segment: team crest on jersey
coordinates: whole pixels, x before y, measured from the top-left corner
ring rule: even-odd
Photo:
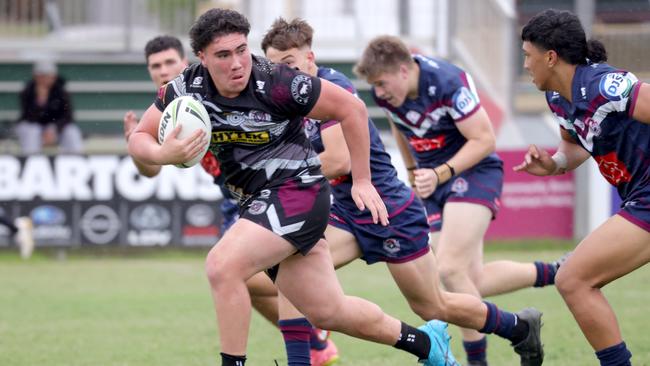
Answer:
[[[437,87],[435,86],[429,86],[428,89],[428,94],[429,96],[433,96],[437,93],[436,92]]]
[[[416,125],[419,120],[421,116],[422,115],[418,112],[413,110],[409,110],[406,114],[406,118],[412,123]]]
[[[476,108],[478,104],[476,99],[474,95],[468,88],[463,86],[454,94],[452,98],[452,102],[456,110],[465,115],[469,114],[471,112]]]
[[[628,97],[636,80],[634,80],[622,73],[609,73],[602,77],[599,84],[599,91],[602,96],[611,101],[620,101],[620,100]]]
[[[310,76],[300,74],[295,76],[291,83],[291,93],[293,98],[297,103],[305,105],[308,104],[312,88],[312,82]]]
[[[467,192],[468,190],[468,183],[463,177],[459,177],[454,180],[454,181],[451,188],[451,191],[461,194]]]
[[[257,88],[256,91],[264,94],[265,93],[264,89],[265,85],[265,81],[257,80],[259,81],[256,81]]]
[[[199,76],[193,79],[192,86],[195,87],[201,87],[203,82],[203,77]]]
[[[257,215],[261,214],[265,212],[268,206],[266,202],[258,200],[253,200],[249,206],[248,211],[248,212],[253,215]]]
[[[398,239],[389,238],[389,239],[384,240],[383,245],[383,249],[387,252],[391,254],[394,254],[400,251],[401,247],[400,248],[400,243]]]

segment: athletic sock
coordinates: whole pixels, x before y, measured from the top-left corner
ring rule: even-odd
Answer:
[[[410,353],[416,356],[420,359],[427,359],[431,348],[431,341],[429,337],[426,333],[403,322],[401,324],[401,331],[397,343],[393,346],[396,348]]]
[[[487,359],[486,355],[487,345],[487,337],[483,337],[482,339],[475,341],[463,341],[463,346],[467,355],[467,359],[468,363],[476,362],[474,363],[485,362]]]
[[[310,334],[310,348],[313,350],[322,350],[327,348],[327,331],[313,327],[312,328]]]
[[[527,337],[529,329],[528,323],[519,320],[516,314],[505,311],[499,310],[496,305],[486,301],[484,301],[488,309],[485,325],[479,332],[488,334],[493,333],[509,340],[514,344],[518,344]]]
[[[306,318],[296,318],[277,321],[283,335],[287,356],[288,366],[310,365],[310,334],[313,327]]]
[[[595,353],[600,362],[600,366],[631,366],[630,360],[632,356],[631,352],[626,348],[625,342],[621,342],[620,344],[604,349]]]
[[[230,354],[220,353],[221,354],[222,362],[222,366],[244,366],[245,364],[246,359],[245,355],[241,356],[229,355]]]
[[[536,269],[536,279],[534,287],[543,287],[549,285],[553,285],[554,283],[556,273],[558,268],[556,264],[550,263],[546,263],[537,261],[534,262]]]

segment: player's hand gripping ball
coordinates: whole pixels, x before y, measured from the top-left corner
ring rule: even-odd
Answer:
[[[178,125],[182,125],[181,130],[177,137],[179,139],[184,139],[191,135],[195,130],[200,129],[204,130],[209,139],[211,135],[212,127],[208,113],[203,104],[190,96],[181,96],[169,103],[163,112],[160,120],[158,132],[158,141],[161,145],[174,128]],[[186,168],[196,165],[200,161],[208,150],[209,144],[206,144],[204,150],[194,158],[189,161],[180,164],[176,164],[177,167]]]

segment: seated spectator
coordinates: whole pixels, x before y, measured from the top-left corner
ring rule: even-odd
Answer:
[[[73,122],[71,98],[65,89],[65,80],[58,76],[56,63],[48,61],[40,61],[34,64],[33,77],[26,85],[20,95],[21,114],[15,131],[18,138],[22,153],[27,155],[41,152],[43,146],[58,145],[61,153],[80,153],[83,149],[82,135],[78,126]]]

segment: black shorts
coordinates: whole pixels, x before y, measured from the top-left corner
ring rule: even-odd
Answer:
[[[303,255],[307,254],[317,243],[324,236],[324,232],[328,224],[330,207],[330,188],[326,179],[321,175],[312,175],[307,173],[278,183],[273,182],[247,199],[240,208],[240,217],[256,223],[268,229],[288,241]]]

